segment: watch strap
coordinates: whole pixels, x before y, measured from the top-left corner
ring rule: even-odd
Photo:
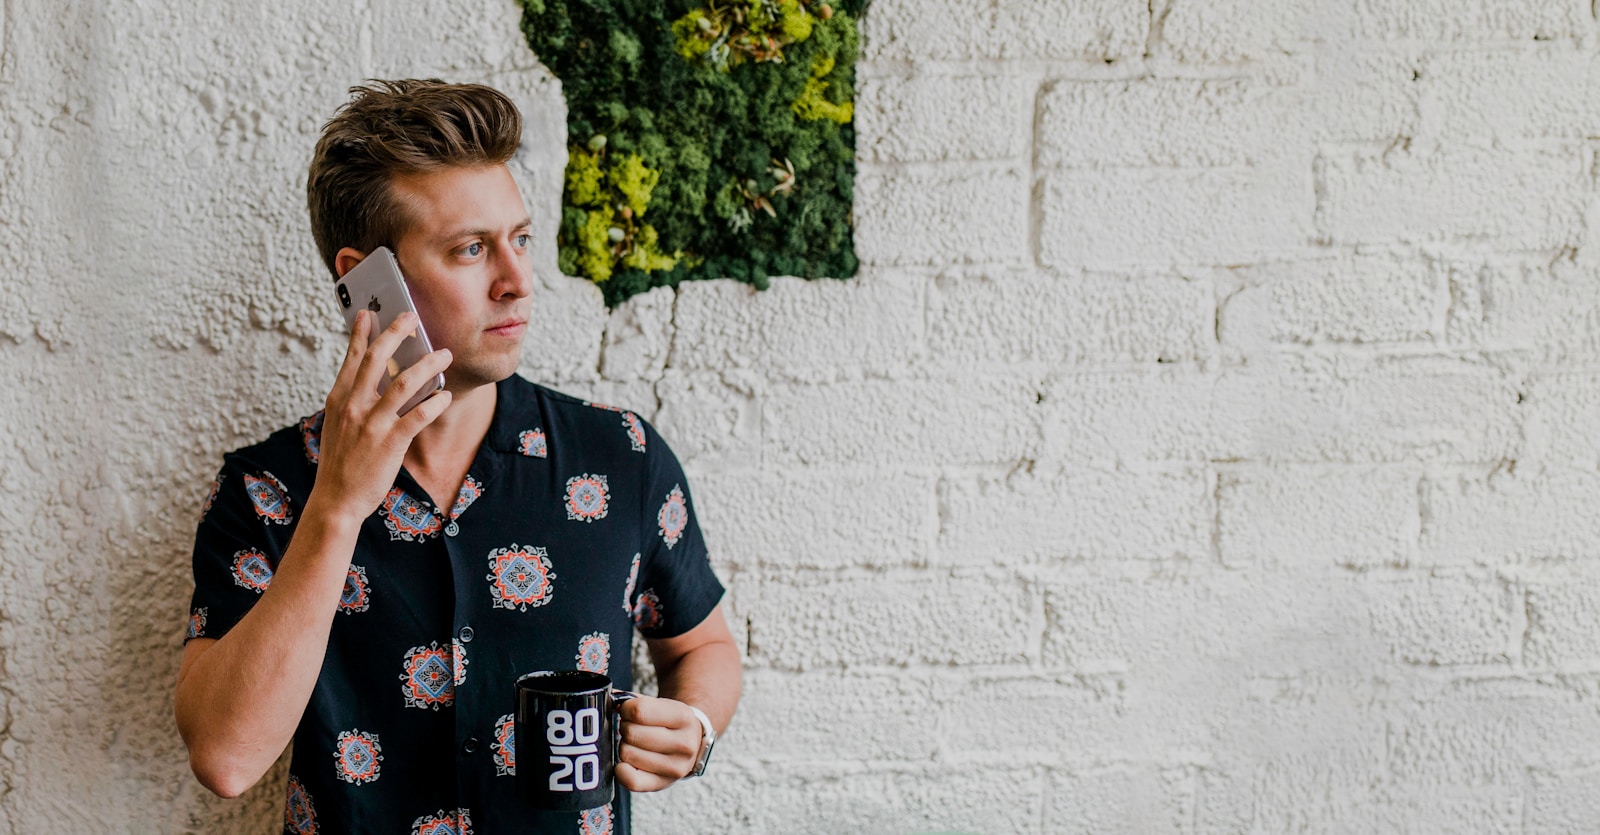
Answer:
[[[707,715],[700,709],[692,705],[688,705],[701,725],[702,731],[701,742],[694,767],[687,777],[698,777],[704,774],[716,737],[715,729]]]

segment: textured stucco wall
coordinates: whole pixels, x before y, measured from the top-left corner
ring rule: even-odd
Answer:
[[[540,233],[538,315],[523,372],[567,391],[629,406],[655,420],[688,465],[747,656],[747,697],[708,779],[638,803],[640,832],[889,832],[1584,831],[1600,821],[1600,564],[1600,26],[1578,0],[878,0],[868,16],[860,75],[857,281],[779,281],[765,294],[718,281],[653,292],[608,315],[593,287],[555,274],[553,241],[564,152],[561,88],[520,41],[510,0],[88,3],[0,0],[0,644],[0,832],[268,832],[280,821],[281,770],[241,801],[217,801],[190,779],[169,712],[189,583],[191,525],[220,455],[318,406],[342,343],[303,217],[303,173],[317,127],[360,77],[436,74],[502,86],[531,117],[520,173]]]

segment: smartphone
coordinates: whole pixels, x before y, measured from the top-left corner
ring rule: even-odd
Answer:
[[[378,247],[336,283],[336,293],[347,327],[353,329],[356,317],[361,309],[373,311],[377,315],[376,323],[370,330],[369,343],[405,312],[416,312],[403,276],[391,251],[386,247]],[[381,396],[396,376],[433,350],[419,319],[415,332],[402,342],[388,361],[386,372],[377,385]],[[443,375],[437,374],[431,384],[422,386],[399,410],[402,415],[443,388],[445,383]]]

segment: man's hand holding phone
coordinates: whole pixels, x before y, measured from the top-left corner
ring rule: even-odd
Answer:
[[[317,502],[342,515],[360,520],[374,511],[385,498],[413,439],[451,405],[452,392],[441,390],[402,415],[400,410],[414,395],[448,367],[452,357],[447,348],[430,352],[394,378],[380,396],[378,386],[396,349],[419,327],[416,313],[405,312],[373,339],[369,335],[378,317],[365,309],[356,316],[347,352],[326,401],[317,477],[310,502]]]
[[[413,439],[451,405],[452,393],[440,390],[402,415],[402,407],[422,388],[435,386],[435,378],[452,362],[449,350],[432,351],[395,377],[380,396],[377,385],[397,347],[419,326],[416,315],[408,311],[368,342],[378,316],[364,309],[354,322],[349,347],[326,402],[317,476],[291,541],[260,601],[222,639],[196,638],[187,643],[177,686],[175,713],[190,754],[191,767],[207,787],[230,798],[257,782],[289,742],[303,715],[323,663],[329,632],[362,521],[380,505],[392,484]]]

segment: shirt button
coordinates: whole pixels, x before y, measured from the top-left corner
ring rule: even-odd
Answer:
[[[478,748],[478,740],[474,737],[469,737],[463,742],[462,749],[466,754],[473,754]]]
[[[459,533],[459,525],[453,520],[446,525],[444,532],[447,536],[454,537]]]
[[[458,638],[461,643],[470,643],[474,637],[474,630],[469,626],[464,626],[459,631]]]

